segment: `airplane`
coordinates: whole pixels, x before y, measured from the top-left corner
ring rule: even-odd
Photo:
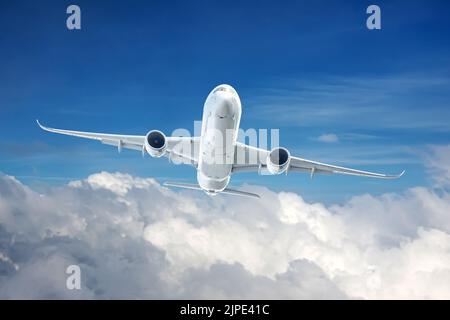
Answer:
[[[126,135],[86,132],[51,128],[44,126],[37,120],[39,127],[45,131],[84,138],[97,140],[104,144],[111,145],[117,147],[119,152],[124,148],[141,151],[143,155],[147,153],[153,157],[167,156],[171,162],[189,164],[195,167],[197,171],[197,183],[193,184],[181,182],[164,182],[165,186],[197,190],[201,190],[210,195],[215,195],[220,193],[257,198],[261,197],[257,194],[227,187],[232,174],[243,172],[254,172],[273,175],[291,172],[308,172],[312,178],[315,174],[342,174],[387,179],[395,179],[401,177],[405,171],[397,175],[390,175],[359,170],[332,165],[292,156],[287,148],[279,147],[268,150],[245,144],[237,141],[238,133],[242,111],[240,99],[235,89],[229,85],[223,84],[214,88],[208,95],[204,104],[201,131],[201,136],[195,137],[167,136],[159,130],[151,130],[145,135]]]

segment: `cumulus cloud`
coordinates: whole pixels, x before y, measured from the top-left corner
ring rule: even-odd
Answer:
[[[328,133],[330,134],[323,134],[318,137],[317,140],[321,142],[330,143],[335,143],[339,141],[339,139],[337,135],[332,133]]]
[[[102,172],[64,186],[50,188],[41,195],[10,176],[0,176],[0,298],[241,298],[328,299],[353,298],[450,298],[450,195],[445,191],[432,188],[416,187],[399,194],[387,194],[375,197],[368,194],[354,197],[344,204],[327,206],[320,203],[309,203],[297,194],[284,192],[276,193],[263,187],[249,186],[245,188],[263,195],[261,200],[219,196],[212,198],[194,191],[175,192],[161,186],[155,179],[134,177],[126,174]],[[66,290],[66,268],[73,264],[79,265],[82,272],[82,290]]]

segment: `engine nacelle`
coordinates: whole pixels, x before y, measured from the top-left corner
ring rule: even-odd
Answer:
[[[284,172],[288,169],[290,161],[290,154],[288,150],[280,147],[281,148],[274,148],[268,155],[266,161],[268,171],[272,174],[280,174]]]
[[[145,148],[148,153],[153,157],[160,157],[164,155],[166,151],[167,147],[167,140],[165,135],[160,131],[156,130],[152,130],[146,135],[145,144]]]

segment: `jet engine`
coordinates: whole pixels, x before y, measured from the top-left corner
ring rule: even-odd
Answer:
[[[280,147],[281,148],[276,148],[272,149],[270,153],[268,154],[266,162],[268,171],[272,174],[280,174],[284,172],[288,169],[290,161],[290,154],[288,150]]]
[[[167,144],[166,137],[161,131],[155,130],[151,130],[153,131],[148,132],[146,136],[145,143],[145,148],[148,153],[153,157],[160,157],[164,155],[166,151],[167,147]]]

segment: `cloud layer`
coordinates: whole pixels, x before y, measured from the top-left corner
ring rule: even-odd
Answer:
[[[100,172],[80,181],[73,181],[65,186],[50,188],[40,195],[11,176],[0,176],[0,298],[281,298],[289,299],[384,298],[450,298],[450,194],[445,190],[420,187],[410,189],[401,194],[387,194],[376,197],[367,194],[355,197],[341,205],[326,206],[319,203],[308,203],[295,193],[276,193],[259,186],[244,186],[262,195],[262,200],[244,199],[226,196],[209,197],[193,191],[175,192],[160,185],[157,181],[118,173]],[[73,264],[80,265],[82,273],[82,290],[66,290],[66,268]],[[446,169],[450,146],[434,149],[435,158],[429,161],[433,171]],[[439,186],[444,185],[445,175],[440,174]],[[438,165],[443,159],[444,167],[439,170]]]

